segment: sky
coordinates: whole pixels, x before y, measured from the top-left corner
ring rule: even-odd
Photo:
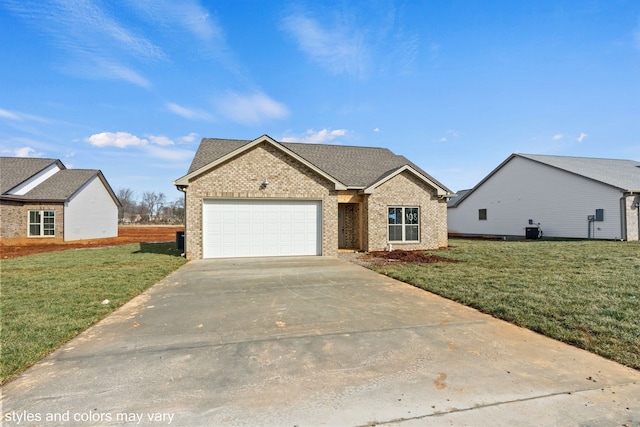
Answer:
[[[164,193],[169,202],[182,197],[171,182],[186,174],[201,137],[254,140],[265,133],[278,141],[384,147],[411,160],[453,191],[471,188],[512,153],[544,154],[640,160],[640,1],[636,0],[326,0],[322,1],[206,0],[0,0],[0,156],[59,158],[68,168],[100,169],[115,191],[128,187],[138,199],[146,192]]]

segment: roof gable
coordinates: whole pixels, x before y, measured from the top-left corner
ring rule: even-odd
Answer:
[[[0,159],[0,166],[2,170],[2,185],[3,191],[0,197],[5,200],[24,201],[57,202],[66,202],[94,178],[98,177],[117,206],[122,207],[120,202],[100,170],[76,169],[67,169],[60,160],[54,159],[22,158],[13,158],[5,157]],[[53,165],[57,165],[60,169],[52,174],[47,174],[46,178],[32,188],[28,188],[26,192],[21,192],[17,194],[7,194],[11,190]],[[5,184],[9,188],[5,191]]]
[[[336,190],[342,190],[347,188],[343,184],[328,174],[324,171],[273,139],[267,135],[264,135],[252,141],[244,141],[244,145],[241,140],[211,140],[203,139],[200,145],[212,145],[212,147],[199,148],[193,161],[188,174],[173,183],[178,186],[184,186],[188,185],[191,179],[211,169],[224,162],[245,152],[262,143],[267,143],[289,155],[335,184]],[[218,157],[211,159],[202,158],[209,155]],[[223,147],[216,147],[216,145],[223,145]],[[197,158],[199,153],[201,158]]]
[[[248,149],[258,142],[268,141],[288,154],[296,158],[322,175],[339,184],[337,189],[363,189],[372,187],[381,180],[395,173],[408,166],[430,185],[435,186],[439,193],[448,194],[452,192],[403,156],[397,155],[385,148],[299,143],[278,142],[265,135],[253,141],[232,140],[226,139],[203,138],[187,175],[175,181],[175,185],[188,185],[189,180],[204,171]]]
[[[640,192],[640,162],[629,160],[625,160],[579,157],[524,154],[514,153],[494,169],[475,186],[471,190],[461,191],[459,196],[448,207],[455,208],[513,159],[517,157],[532,161],[576,175],[614,187],[622,191],[635,193]]]

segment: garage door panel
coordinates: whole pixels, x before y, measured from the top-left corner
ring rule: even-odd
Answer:
[[[321,205],[319,201],[277,200],[205,200],[203,204],[203,254],[204,258],[225,257],[303,255],[321,255]]]

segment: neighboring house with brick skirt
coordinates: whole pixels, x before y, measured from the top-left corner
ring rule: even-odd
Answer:
[[[545,237],[608,239],[638,241],[640,236],[640,161],[544,155],[513,154],[470,190],[460,191],[458,197],[449,200],[449,235],[501,237],[525,237],[526,227],[540,227]]]
[[[122,206],[100,170],[67,169],[61,161],[56,159],[0,157],[0,230],[2,239],[27,239],[31,241],[71,241],[114,237],[118,236],[118,208]]]
[[[185,252],[188,259],[223,257],[312,255],[336,256],[340,248],[364,251],[390,249],[431,249],[447,246],[447,199],[454,195],[451,191],[410,161],[383,148],[278,142],[266,135],[252,141],[203,138],[187,174],[173,183],[186,194]]]

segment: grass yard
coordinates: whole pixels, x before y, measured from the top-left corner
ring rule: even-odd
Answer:
[[[496,317],[587,350],[636,369],[640,369],[640,242],[580,241],[493,241],[450,239],[450,249],[428,252],[461,261],[457,263],[410,264],[370,267],[381,273],[475,308]]]
[[[64,343],[154,284],[185,263],[174,243],[139,243],[95,249],[68,250],[60,252],[51,252],[0,261],[1,277],[1,331],[0,383],[4,383]]]

